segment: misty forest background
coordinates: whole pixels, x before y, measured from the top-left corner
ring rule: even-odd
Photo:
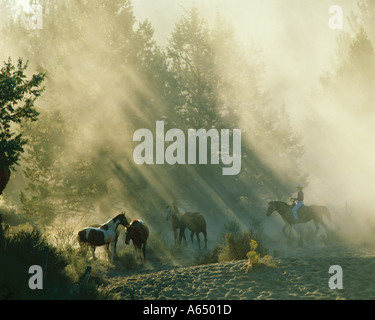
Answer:
[[[245,49],[238,40],[231,24],[218,14],[215,23],[207,23],[197,7],[186,8],[174,27],[166,45],[160,45],[153,38],[154,29],[150,22],[137,20],[130,1],[118,0],[102,1],[40,0],[43,10],[43,30],[29,30],[26,17],[15,15],[14,1],[0,0],[2,27],[0,34],[1,59],[16,64],[19,58],[28,61],[27,74],[47,74],[40,87],[46,88],[34,103],[39,114],[36,121],[26,121],[11,127],[27,141],[18,163],[12,166],[10,180],[2,196],[3,205],[17,213],[12,219],[22,216],[41,225],[79,219],[79,228],[91,223],[103,223],[123,209],[130,217],[143,219],[154,228],[162,228],[165,223],[164,213],[166,205],[174,201],[189,210],[199,210],[208,220],[208,228],[221,225],[236,218],[246,226],[265,215],[266,200],[278,199],[286,201],[294,194],[298,183],[309,185],[309,174],[300,163],[305,150],[302,135],[292,125],[286,104],[273,98],[264,82],[264,69],[267,64],[256,45]],[[318,86],[309,98],[311,105],[335,103],[348,114],[361,112],[366,117],[373,117],[373,103],[375,96],[375,3],[368,0],[358,0],[358,14],[349,16],[350,28],[337,36],[337,51],[331,68],[317,80]],[[238,176],[222,176],[221,165],[136,165],[133,160],[133,151],[138,142],[133,142],[133,132],[140,128],[148,128],[154,133],[156,120],[165,120],[165,130],[179,128],[186,132],[188,128],[242,129],[242,169]],[[324,127],[314,133],[324,138]],[[320,115],[312,114],[310,120]]]

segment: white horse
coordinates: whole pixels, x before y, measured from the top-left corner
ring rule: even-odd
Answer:
[[[95,254],[95,249],[97,246],[101,246],[105,245],[105,250],[107,251],[108,261],[110,258],[109,250],[109,245],[111,245],[111,261],[114,262],[114,257],[116,246],[117,237],[116,230],[119,224],[123,225],[125,227],[129,225],[124,213],[121,213],[108,221],[104,224],[99,227],[87,227],[83,229],[78,232],[78,241],[82,249],[83,245],[89,245],[91,249],[92,253],[94,259],[96,259]]]

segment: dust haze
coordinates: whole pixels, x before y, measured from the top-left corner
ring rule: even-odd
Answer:
[[[360,40],[375,44],[374,24],[368,17],[374,14],[373,5],[368,12],[360,6],[367,1],[340,1],[344,16],[343,30],[329,29],[329,6],[338,4],[328,0],[205,1],[161,0],[108,1],[109,6],[97,1],[40,1],[44,11],[43,30],[29,30],[28,19],[12,1],[1,0],[1,61],[22,57],[30,62],[29,73],[47,72],[46,90],[36,104],[46,127],[59,117],[59,126],[52,141],[47,179],[53,187],[59,184],[65,187],[50,195],[49,202],[57,209],[44,212],[44,216],[60,220],[70,220],[79,226],[106,221],[120,211],[126,211],[129,216],[147,221],[155,235],[161,231],[172,242],[172,230],[165,220],[165,206],[174,200],[184,211],[200,211],[207,219],[209,240],[215,241],[215,234],[223,231],[225,224],[232,220],[238,221],[244,229],[251,227],[252,218],[263,219],[266,235],[279,234],[281,226],[279,217],[265,218],[266,200],[287,200],[295,195],[298,182],[304,184],[305,204],[326,205],[332,213],[332,229],[353,241],[361,234],[364,240],[372,233],[374,208],[372,192],[375,176],[374,109],[374,51],[366,53],[368,60],[359,59],[365,49],[355,49]],[[221,177],[221,166],[157,165],[135,165],[133,158],[133,132],[144,127],[154,132],[156,120],[165,120],[166,129],[206,125],[205,129],[225,125],[242,130],[243,159],[241,174],[233,177]],[[201,20],[199,26],[215,39],[210,48],[217,59],[207,70],[217,78],[212,83],[221,85],[202,98],[186,94],[187,78],[175,54],[178,49],[177,32],[193,6]],[[7,205],[16,207],[18,213],[26,213],[18,195],[30,183],[23,173],[23,165],[27,165],[26,154],[17,171],[13,173],[2,200]],[[215,113],[193,113],[199,101],[210,106],[215,101]],[[184,110],[180,98],[189,97],[193,106]],[[39,121],[29,127],[30,139],[34,139]],[[26,10],[28,1],[18,1]],[[360,37],[361,28],[366,31],[366,36]],[[366,78],[360,76],[367,70]]]

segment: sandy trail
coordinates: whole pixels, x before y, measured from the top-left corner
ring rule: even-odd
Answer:
[[[175,300],[204,299],[234,300],[247,299],[375,299],[375,248],[362,245],[353,245],[349,246],[342,243],[331,245],[305,245],[280,251],[278,258],[274,258],[275,267],[263,267],[246,273],[246,260],[202,265],[193,265],[193,258],[189,261],[183,260],[192,256],[190,250],[180,253],[180,261],[174,259],[174,264],[159,261],[152,256],[149,263],[143,266],[139,266],[131,270],[126,270],[117,265],[109,269],[103,278],[106,286],[110,291],[119,295],[121,299],[171,299]],[[331,265],[338,265],[342,267],[343,273],[343,289],[333,290],[329,288],[328,282],[331,276],[328,272]],[[182,261],[189,265],[184,266]]]

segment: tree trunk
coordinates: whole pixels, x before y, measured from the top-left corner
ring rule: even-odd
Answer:
[[[0,167],[0,195],[1,195],[7,184],[9,180],[10,176],[10,171],[8,168],[4,169],[3,167]]]

